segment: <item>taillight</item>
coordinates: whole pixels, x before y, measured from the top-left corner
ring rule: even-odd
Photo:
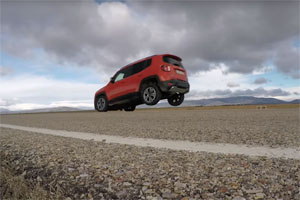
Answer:
[[[168,72],[172,71],[171,70],[171,67],[166,65],[162,65],[161,67],[163,71]]]

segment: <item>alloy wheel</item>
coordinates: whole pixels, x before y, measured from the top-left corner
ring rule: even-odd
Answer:
[[[148,103],[152,103],[155,99],[157,95],[156,92],[155,88],[151,87],[147,87],[144,91],[143,96],[145,102]]]
[[[106,103],[104,98],[102,97],[100,97],[97,102],[97,106],[98,110],[104,110],[105,106],[105,102]]]

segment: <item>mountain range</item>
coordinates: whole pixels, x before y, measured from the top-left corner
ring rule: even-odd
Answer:
[[[191,100],[184,103],[191,104],[205,106],[227,105],[248,105],[267,104],[299,104],[299,102],[300,100],[298,99],[291,101],[285,101],[274,98],[261,98],[250,96],[237,96],[237,97],[217,98],[206,99],[196,100]]]
[[[274,98],[262,98],[250,96],[239,96],[235,97],[217,98],[204,99],[194,100],[186,100],[182,103],[181,107],[188,106],[211,106],[230,105],[255,105],[276,104],[300,104],[300,99],[298,99],[291,101],[285,101]],[[170,107],[170,106],[166,101],[160,103],[155,106],[157,107]],[[143,105],[141,107],[143,107],[144,108],[149,106]]]
[[[0,114],[6,114],[23,113],[34,113],[51,112],[61,112],[76,111],[80,111],[84,109],[80,109],[71,107],[53,107],[55,108],[51,107],[53,108],[48,108],[34,109],[18,111],[12,111],[8,109],[0,108]]]
[[[238,97],[216,98],[205,99],[193,100],[185,100],[181,106],[181,107],[188,106],[210,106],[231,105],[252,105],[273,104],[300,104],[300,99],[296,99],[292,101],[285,101],[274,98],[261,98],[250,96],[236,96]],[[0,109],[0,114],[25,113],[30,113],[51,112],[64,112],[75,111],[92,110],[90,109],[85,107],[81,108],[65,107],[55,107],[53,108],[49,108],[37,109],[18,111],[11,111],[7,109],[1,108]],[[165,101],[160,103],[153,107],[170,107],[170,105]],[[143,105],[137,107],[141,108],[149,108],[149,106]]]

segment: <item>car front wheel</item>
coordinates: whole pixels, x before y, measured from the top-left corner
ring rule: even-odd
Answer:
[[[154,105],[158,103],[161,98],[161,92],[157,86],[156,84],[152,83],[144,86],[142,92],[142,98],[144,103],[148,105]]]
[[[106,112],[108,109],[108,104],[107,100],[105,96],[99,96],[96,100],[95,105],[95,109],[100,112]]]
[[[175,94],[168,98],[168,103],[173,106],[177,106],[181,105],[184,100],[184,94],[182,94],[178,93],[180,94]]]

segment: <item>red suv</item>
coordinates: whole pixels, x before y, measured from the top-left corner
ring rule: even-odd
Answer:
[[[177,106],[183,102],[184,98],[184,94],[189,92],[189,85],[186,72],[181,62],[182,59],[177,56],[169,54],[164,54],[162,55],[156,55],[139,60],[124,67],[115,74],[107,85],[96,92],[94,100],[94,105],[96,110],[102,112],[109,110],[117,110],[134,111],[136,106],[140,104],[155,105],[162,99],[167,99],[170,105]]]

